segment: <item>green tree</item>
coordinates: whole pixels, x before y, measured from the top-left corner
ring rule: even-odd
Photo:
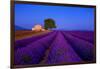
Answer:
[[[45,19],[44,23],[44,27],[46,30],[54,28],[56,28],[55,21],[52,19]]]

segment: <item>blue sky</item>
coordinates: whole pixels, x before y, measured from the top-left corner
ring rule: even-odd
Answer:
[[[43,26],[44,24],[44,20],[48,18],[51,18],[55,20],[57,27],[55,30],[82,30],[93,31],[94,29],[94,8],[88,8],[78,7],[60,6],[52,6],[40,5],[24,4],[15,4],[15,25],[18,26],[25,28],[30,29],[36,24],[39,24]]]

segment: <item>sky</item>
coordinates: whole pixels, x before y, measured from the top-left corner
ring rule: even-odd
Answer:
[[[39,24],[43,26],[44,26],[44,20],[50,18],[51,18],[55,21],[57,28],[53,29],[56,30],[77,30],[94,31],[94,8],[77,7],[65,6],[59,6],[41,5],[25,4],[15,4],[15,26],[18,26],[23,28],[30,29],[33,27],[35,26],[33,25]]]

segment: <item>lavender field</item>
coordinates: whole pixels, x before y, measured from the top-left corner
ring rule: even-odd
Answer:
[[[34,37],[32,37],[20,40],[16,40],[15,43],[14,54],[15,52],[14,57],[14,64],[17,65],[24,65],[41,64],[63,64],[80,63],[84,63],[93,62],[95,61],[95,57],[94,48],[95,50],[94,43],[94,32],[90,31],[54,31],[41,35]]]

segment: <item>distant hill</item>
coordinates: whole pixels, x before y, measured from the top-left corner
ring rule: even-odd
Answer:
[[[15,25],[15,30],[31,30],[29,29],[28,29]]]

